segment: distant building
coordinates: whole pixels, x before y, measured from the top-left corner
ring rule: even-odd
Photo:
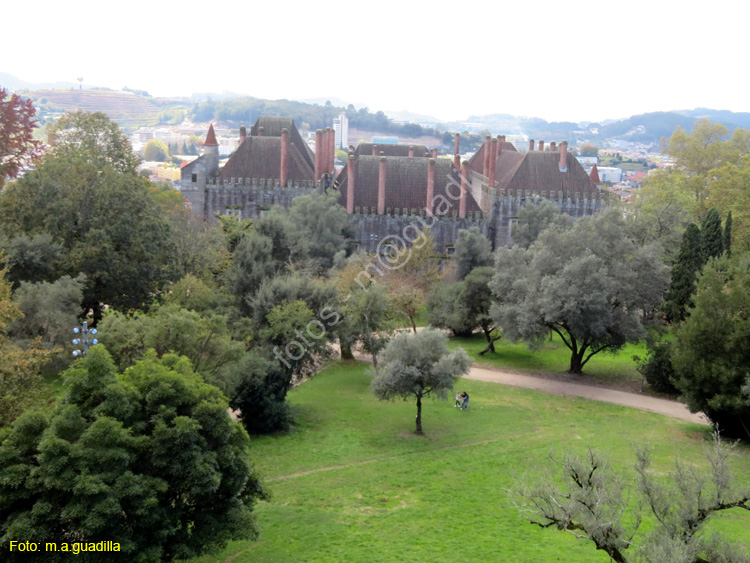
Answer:
[[[372,136],[372,143],[381,145],[388,144],[398,144],[398,136]]]
[[[598,164],[598,157],[589,157],[577,156],[576,158],[578,161],[580,163],[586,168],[590,167],[595,164]]]
[[[608,182],[614,184],[622,182],[622,169],[613,167],[599,167],[598,170],[599,176],[602,182]]]
[[[335,133],[335,144],[337,149],[347,149],[348,145],[348,118],[343,113],[333,120],[333,129]]]

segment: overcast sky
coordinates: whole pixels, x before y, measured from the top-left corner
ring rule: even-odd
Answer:
[[[613,119],[646,112],[705,107],[749,112],[746,29],[750,2],[718,0],[701,4],[673,0],[587,1],[494,0],[486,3],[409,1],[315,2],[246,0],[166,2],[160,0],[119,2],[87,1],[54,2],[43,0],[32,3],[6,2],[2,10],[3,49],[0,53],[0,70],[30,82],[73,81],[83,76],[85,85],[142,89],[156,96],[184,96],[196,92],[231,92],[272,99],[336,98],[375,110],[407,110],[447,120],[460,120],[472,115],[503,113],[571,121]]]

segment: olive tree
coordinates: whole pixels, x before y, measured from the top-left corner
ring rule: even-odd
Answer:
[[[538,240],[529,247],[500,248],[496,254],[496,272],[489,286],[498,301],[491,309],[491,315],[508,338],[539,344],[551,330],[558,334],[571,352],[569,372],[580,373],[591,357],[601,352],[620,350],[626,343],[640,340],[646,334],[642,324],[642,312],[654,310],[661,301],[667,283],[668,271],[660,260],[661,250],[655,245],[637,246],[628,234],[626,227],[615,209],[578,220],[572,228],[564,229],[553,226],[543,231]]]
[[[434,329],[428,329],[415,334],[402,333],[393,339],[378,355],[378,367],[371,385],[374,394],[381,400],[391,400],[399,396],[405,400],[415,396],[417,405],[416,434],[422,434],[422,399],[433,393],[439,397],[445,397],[448,391],[453,389],[453,378],[467,374],[472,362],[462,347],[449,354],[446,345],[448,336]]]

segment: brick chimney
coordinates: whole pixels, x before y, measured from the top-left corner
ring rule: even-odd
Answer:
[[[354,199],[355,177],[355,158],[353,154],[350,154],[347,167],[347,213],[351,215],[354,213]]]
[[[560,151],[560,155],[559,168],[561,172],[567,172],[568,167],[567,164],[567,156],[568,142],[564,141],[559,145]]]
[[[262,126],[260,126],[258,130],[258,135],[259,137],[263,137],[264,131],[264,127]]]
[[[247,136],[247,131],[245,126],[244,125],[240,127],[239,132],[239,142],[240,146],[243,143]]]
[[[494,186],[495,177],[496,161],[497,157],[498,145],[497,139],[493,138],[490,144],[490,156],[488,174],[488,186],[492,189]]]
[[[533,152],[534,150],[534,141],[535,140],[531,139],[529,141],[529,152]]]
[[[383,215],[385,212],[385,196],[386,176],[387,172],[386,167],[386,159],[383,155],[381,158],[380,156],[379,169],[378,191],[377,210],[378,215]]]
[[[550,142],[550,151],[552,152],[556,152],[557,150],[556,146],[556,142],[555,141],[551,141],[553,142]]]
[[[457,152],[455,155],[454,153],[454,166],[456,170],[460,173],[461,168],[460,163],[460,156]]]
[[[415,150],[414,146],[409,146],[408,153],[408,157],[414,157],[414,150]]]
[[[430,152],[432,159],[437,158],[437,148],[432,148]]]
[[[433,205],[435,182],[436,162],[434,158],[429,158],[428,162],[427,183],[426,204],[425,208],[429,216],[432,216],[433,212]]]
[[[280,174],[280,183],[281,187],[286,187],[288,178],[288,136],[289,138],[288,129],[283,128],[281,132],[281,147],[280,151],[281,155]]]
[[[323,144],[322,140],[323,136],[323,130],[319,129],[316,130],[315,149],[315,170],[314,177],[315,181],[319,181],[323,174],[322,170],[323,154],[322,155],[323,148]]]
[[[487,177],[489,173],[490,149],[490,137],[488,134],[485,138],[484,146],[483,173],[484,176]]]
[[[495,156],[495,160],[499,157],[502,152],[502,144],[504,141],[504,136],[498,135],[497,138],[497,142]]]
[[[538,143],[538,151],[542,152],[543,150],[544,152],[544,142],[545,141],[541,140]]]
[[[377,145],[372,145],[372,156],[376,156],[379,154]]]
[[[460,144],[460,134],[456,132],[455,136],[454,151],[454,155],[460,153],[460,148],[459,150]]]
[[[461,174],[461,186],[460,190],[459,211],[459,218],[466,218],[466,208],[467,202],[468,184],[469,172],[468,161],[463,161],[462,165]]]

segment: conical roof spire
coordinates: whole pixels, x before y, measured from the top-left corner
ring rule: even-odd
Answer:
[[[218,142],[217,142],[213,126],[214,125],[210,124],[206,139],[204,143],[203,142],[204,146],[218,146]]]

